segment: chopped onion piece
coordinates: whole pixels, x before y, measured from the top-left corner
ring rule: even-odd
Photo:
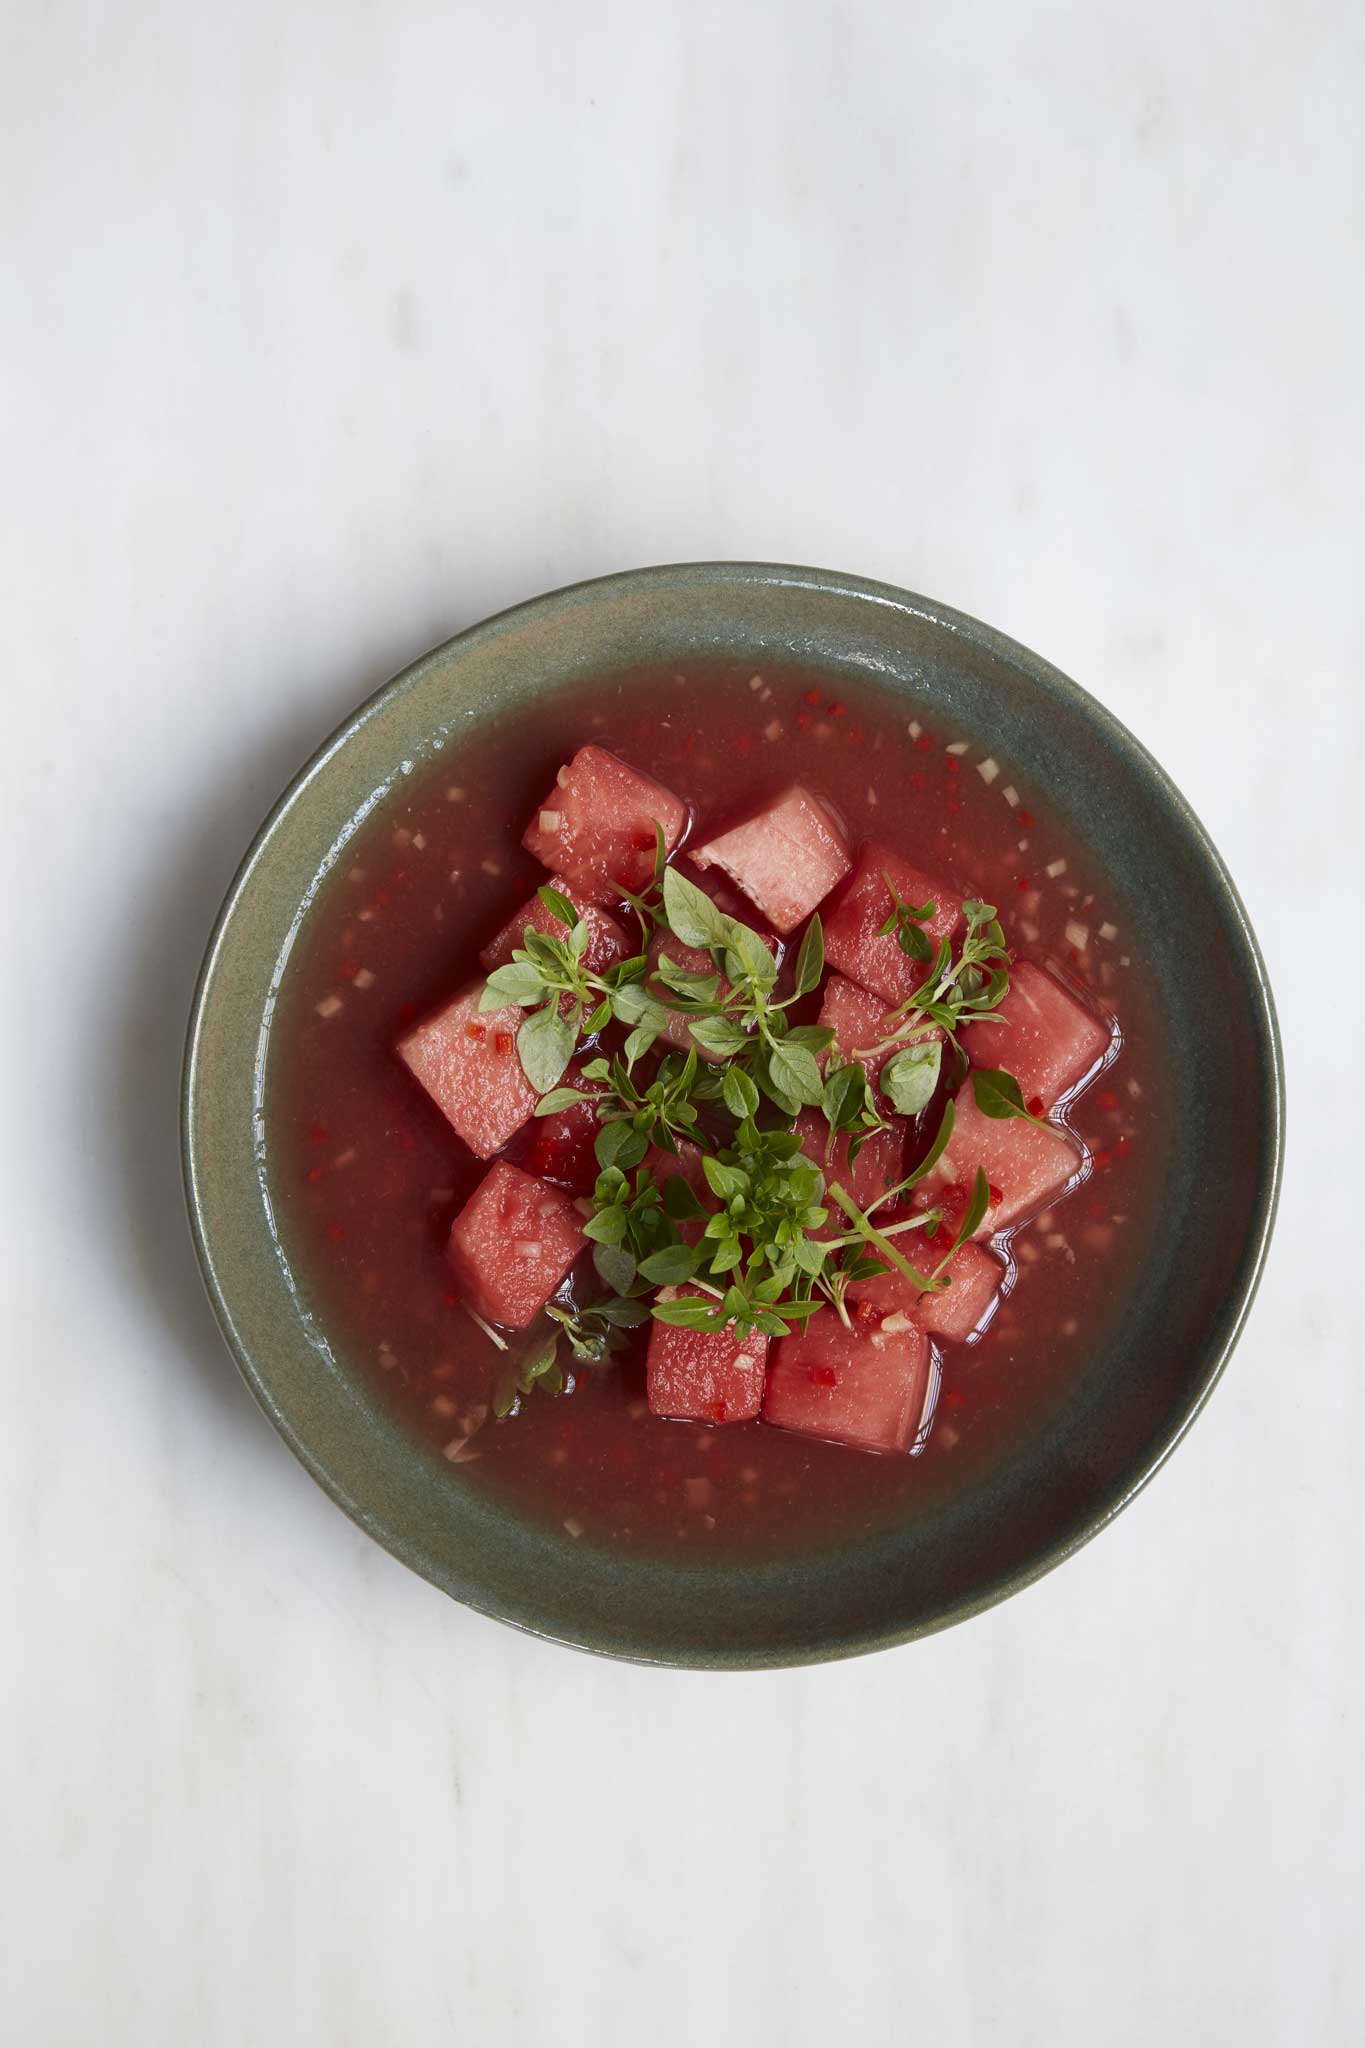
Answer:
[[[954,756],[960,756],[965,755],[969,748],[969,743],[965,741],[955,741],[945,746],[945,753]]]
[[[319,1016],[325,1019],[329,1018],[340,1012],[343,1007],[342,999],[333,992],[326,997],[316,1005],[316,1011]]]
[[[352,978],[352,984],[356,989],[366,990],[374,986],[376,981],[376,977],[372,970],[361,967]]]
[[[556,810],[542,809],[539,814],[539,827],[541,831],[548,833],[558,832],[561,826],[562,814]]]
[[[1067,872],[1067,863],[1064,858],[1060,858],[1047,865],[1045,871],[1049,878],[1056,879]]]
[[[992,757],[988,757],[977,764],[977,771],[983,780],[988,786],[996,780],[1000,771],[997,763]]]
[[[1105,941],[1112,941],[1118,937],[1117,927],[1105,920],[1099,927],[1099,937]]]
[[[1018,793],[1012,785],[1006,785],[1002,793],[1005,800],[1011,808],[1016,808],[1020,801]]]
[[[1089,943],[1089,928],[1073,919],[1069,920],[1065,928],[1065,934],[1068,944],[1080,952],[1086,951]]]

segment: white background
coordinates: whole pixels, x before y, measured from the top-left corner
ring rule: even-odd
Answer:
[[[0,1417],[0,2033],[17,2043],[607,2047],[917,2042],[940,2048],[1345,2044],[1361,2040],[1363,1379],[1354,1246],[1361,1180],[1362,434],[1365,16],[1356,5],[658,4],[57,4],[7,8],[0,29],[4,784],[4,1399]],[[1265,944],[1285,1023],[1292,1137],[1282,1219],[1264,1290],[1232,1369],[1187,1446],[1111,1532],[1034,1590],[943,1638],[848,1666],[754,1678],[623,1669],[539,1645],[461,1611],[370,1544],[310,1485],[240,1389],[203,1303],[184,1232],[174,1136],[178,1054],[196,962],[213,910],[259,814],[314,742],[388,671],[491,610],[561,582],[633,564],[722,555],[811,562],[902,582],[980,614],[1094,689],[1172,768],[1228,857]]]

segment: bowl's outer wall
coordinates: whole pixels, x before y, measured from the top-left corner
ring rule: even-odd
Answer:
[[[184,1164],[196,1245],[218,1317],[252,1390],[307,1468],[366,1530],[434,1583],[479,1609],[558,1640],[645,1660],[742,1668],[851,1654],[946,1626],[1037,1577],[1104,1525],[1161,1462],[1206,1398],[1246,1314],[1268,1242],[1278,1187],[1283,1110],[1279,1045],[1265,973],[1239,898],[1201,826],[1152,757],[1100,705],[1041,659],[971,619],[911,594],[826,572],[748,564],[699,564],[630,573],[552,594],[492,619],[425,657],[366,703],[317,754],[268,819],[235,880],[209,946],[192,1017],[184,1084]],[[254,1092],[275,975],[305,893],[346,826],[380,791],[490,717],[508,722],[509,743],[548,690],[586,677],[705,657],[780,662],[877,681],[914,710],[983,740],[1037,789],[1113,876],[1134,955],[1152,973],[1168,1036],[1171,1105],[1161,1111],[1169,1148],[1166,1220],[1119,1330],[1057,1421],[985,1483],[926,1520],[833,1550],[723,1569],[622,1555],[527,1523],[466,1486],[401,1428],[366,1375],[319,1345],[286,1282],[261,1192]]]

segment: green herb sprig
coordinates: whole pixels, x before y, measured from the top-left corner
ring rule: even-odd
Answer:
[[[548,884],[537,893],[554,918],[568,929],[563,939],[528,925],[510,963],[491,972],[479,1002],[480,1012],[513,1005],[529,1011],[516,1033],[516,1049],[527,1080],[541,1095],[556,1087],[571,1060],[581,1035],[599,1033],[613,1018],[632,1024],[640,1015],[639,985],[647,964],[642,953],[599,973],[586,967],[584,960],[590,930],[568,898]]]

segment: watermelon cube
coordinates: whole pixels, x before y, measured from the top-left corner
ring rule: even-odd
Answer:
[[[835,1064],[846,1063],[858,1054],[876,1046],[885,1035],[884,1025],[888,1012],[884,999],[838,973],[832,973],[826,982],[817,1023],[834,1030],[834,1042],[824,1060],[833,1059]],[[890,1057],[901,1048],[892,1046],[862,1061],[875,1084]],[[916,1041],[922,1043],[944,1039],[945,1033],[935,1028]]]
[[[762,1406],[769,1338],[756,1330],[740,1341],[732,1324],[721,1331],[696,1331],[655,1322],[651,1322],[647,1364],[647,1393],[650,1410],[656,1415],[713,1423],[739,1422],[756,1418]],[[686,1286],[661,1289],[658,1299],[663,1302],[690,1296],[705,1300],[699,1289]]]
[[[513,1328],[523,1328],[532,1322],[555,1292],[587,1242],[580,1227],[581,1218],[570,1195],[501,1160],[489,1170],[452,1225],[447,1251],[466,1304],[488,1320]]]
[[[785,936],[805,920],[851,869],[847,840],[841,825],[826,806],[800,786],[793,786],[744,822],[690,850],[690,858],[702,870],[718,865],[757,907],[776,931]]]
[[[1079,1149],[1063,1131],[1018,1119],[1000,1120],[987,1117],[977,1108],[970,1079],[956,1097],[956,1120],[949,1149],[916,1192],[917,1206],[945,1201],[948,1222],[955,1232],[980,1165],[999,1199],[988,1212],[976,1235],[980,1237],[1006,1228],[1041,1209],[1059,1194],[1081,1163]]]
[[[818,1311],[803,1334],[784,1337],[775,1343],[763,1408],[763,1421],[790,1430],[872,1451],[906,1451],[919,1434],[932,1384],[929,1337],[908,1315],[893,1315],[878,1323],[846,1329],[831,1309]]]
[[[874,1133],[863,1144],[851,1169],[848,1163],[849,1134],[839,1133],[827,1161],[829,1125],[821,1110],[808,1107],[801,1110],[794,1126],[806,1156],[819,1166],[829,1184],[838,1183],[863,1210],[902,1178],[904,1151],[904,1123],[898,1119],[886,1130]],[[843,1234],[849,1224],[842,1209],[829,1199],[830,1221],[812,1234],[821,1239]]]
[[[577,903],[574,886],[561,876],[551,875],[549,884],[574,903],[589,933],[582,964],[590,971],[600,974],[631,955],[631,943],[616,920],[587,898]],[[537,892],[500,930],[480,952],[480,962],[488,973],[511,962],[514,951],[523,947],[526,927],[559,939],[568,937],[568,928],[548,909]]]
[[[525,1014],[513,1005],[481,1013],[478,1007],[485,985],[481,980],[467,988],[442,1010],[404,1037],[395,1050],[475,1155],[486,1160],[503,1147],[532,1114],[538,1097],[524,1074],[516,1050],[516,1035]]]
[[[1010,989],[998,1009],[1003,1022],[974,1024],[964,1029],[961,1041],[974,1066],[1005,1069],[1018,1080],[1026,1102],[1039,1099],[1047,1109],[1091,1072],[1110,1047],[1110,1032],[1083,1003],[1049,973],[1031,962],[1019,962],[1012,968]]]
[[[625,892],[639,893],[652,874],[656,844],[655,823],[661,828],[667,853],[678,845],[688,820],[687,808],[677,796],[604,749],[590,744],[559,770],[556,782],[525,830],[522,843],[545,866],[565,878],[576,895],[604,904],[620,900]]]
[[[599,1173],[594,1147],[599,1125],[594,1099],[585,1100],[543,1117],[534,1118],[528,1127],[529,1142],[521,1165],[538,1177],[559,1183],[579,1195],[591,1194]],[[603,1090],[585,1082],[577,1060],[568,1067],[559,1086],[583,1089],[590,1099],[600,1095]]]
[[[926,968],[903,952],[895,933],[878,937],[879,929],[893,909],[888,878],[900,900],[917,909],[932,902],[937,908],[922,926],[932,947],[953,935],[961,919],[961,899],[943,884],[882,846],[865,848],[849,884],[824,919],[825,957],[831,966],[894,1006],[906,1000],[925,978]]]
[[[953,1284],[943,1293],[921,1295],[904,1275],[894,1268],[881,1276],[855,1283],[849,1290],[849,1299],[858,1305],[860,1317],[868,1309],[883,1318],[906,1313],[925,1333],[950,1342],[964,1342],[977,1331],[995,1304],[1006,1268],[993,1253],[973,1241],[960,1246],[946,1269]],[[942,1256],[932,1242],[924,1242],[914,1233],[906,1233],[895,1241],[907,1259],[928,1274]]]

